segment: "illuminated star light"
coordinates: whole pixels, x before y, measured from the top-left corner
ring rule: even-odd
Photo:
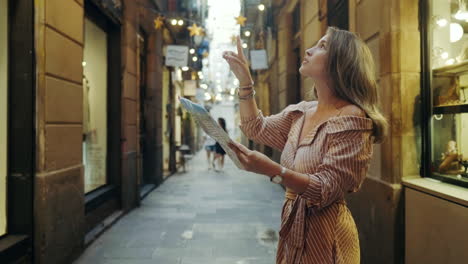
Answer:
[[[202,34],[202,30],[204,30],[200,27],[198,27],[196,23],[193,23],[192,26],[188,27],[188,29],[190,32],[190,36],[198,36]]]
[[[155,29],[159,29],[163,27],[164,23],[163,17],[159,16],[154,20],[154,25]]]
[[[231,37],[231,41],[232,45],[236,45],[237,41],[237,36],[236,35],[232,35]]]
[[[242,25],[240,26],[245,26],[245,21],[246,23],[247,18],[241,15],[237,17],[235,17],[235,18],[237,22],[237,24]]]

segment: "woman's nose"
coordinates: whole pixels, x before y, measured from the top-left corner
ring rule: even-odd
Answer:
[[[307,49],[306,51],[306,55],[308,56],[312,56],[312,50],[311,49]]]

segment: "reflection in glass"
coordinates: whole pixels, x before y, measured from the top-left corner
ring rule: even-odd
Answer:
[[[432,167],[433,175],[440,179],[449,179],[453,182],[468,184],[468,175],[465,168],[468,164],[468,79],[468,13],[466,9],[466,0],[451,0],[447,1],[431,0],[431,23],[430,27],[432,31],[431,50],[433,114],[432,122]]]
[[[83,64],[84,73],[83,86],[83,161],[85,169],[85,194],[107,184],[106,172],[107,146],[107,34],[93,22],[86,18],[85,23],[84,57]]]
[[[6,186],[7,188],[7,107],[8,103],[7,98],[7,74],[8,70],[7,47],[7,22],[8,24],[7,15],[7,0],[0,0],[0,237],[6,233],[7,217],[7,206],[6,201],[7,191]]]

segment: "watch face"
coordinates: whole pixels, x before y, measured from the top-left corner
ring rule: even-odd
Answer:
[[[277,175],[273,177],[272,182],[276,183],[277,184],[281,183],[282,181],[282,177],[278,175]]]

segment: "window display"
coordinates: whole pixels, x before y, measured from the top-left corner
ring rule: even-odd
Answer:
[[[108,44],[107,33],[96,24],[89,19],[85,19],[85,34],[83,62],[83,70],[84,74],[83,85],[83,158],[85,182],[85,193],[90,192],[106,184],[107,184],[107,99],[107,88],[108,54],[107,50]]]
[[[432,177],[468,187],[468,176],[467,172],[468,160],[468,90],[468,19],[467,0],[431,0],[428,43],[431,54],[430,63],[432,70],[432,108],[431,129]]]
[[[7,84],[8,62],[7,51],[8,45],[8,29],[7,0],[0,0],[0,237],[6,233],[7,215],[7,171],[7,143],[8,107],[8,90]]]

